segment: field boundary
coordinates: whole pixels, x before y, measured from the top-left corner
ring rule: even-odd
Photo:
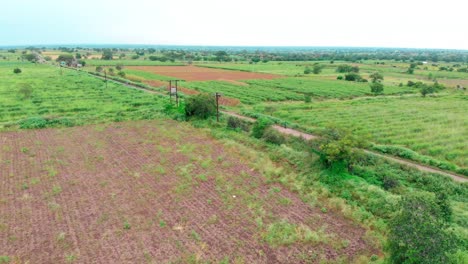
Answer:
[[[454,181],[463,183],[468,181],[468,178],[462,175],[451,172],[446,171],[430,166],[413,161],[397,157],[385,155],[377,152],[372,151],[367,149],[363,149],[364,152],[383,158],[387,159],[387,160],[412,167],[424,172],[435,173],[442,175],[447,176],[453,179]],[[312,140],[320,138],[320,136],[308,133],[303,132],[292,128],[288,128],[282,127],[278,125],[274,125],[273,128],[282,134],[289,135],[297,137],[301,137],[307,140]],[[120,84],[121,84],[127,87],[143,91],[161,95],[167,96],[167,94],[146,88],[135,85],[128,82],[124,82],[113,79],[107,79]],[[227,111],[220,111],[224,114],[240,118],[247,121],[254,122],[256,121],[256,119],[238,114],[233,112]],[[103,80],[106,78],[84,71],[88,74]],[[76,69],[70,68],[68,68],[74,70]]]

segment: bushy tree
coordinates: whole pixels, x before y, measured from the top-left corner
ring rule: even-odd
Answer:
[[[341,73],[347,73],[351,72],[358,73],[359,71],[359,67],[357,66],[353,66],[345,64],[342,64],[337,67],[336,72]]]
[[[374,83],[377,82],[383,81],[384,78],[383,75],[378,72],[375,72],[373,73],[369,76]]]
[[[351,73],[345,74],[345,80],[348,81],[360,81],[362,78],[359,74],[352,72]]]
[[[304,70],[304,74],[308,74],[312,73],[312,71],[307,65],[306,68]]]
[[[375,95],[383,93],[384,87],[384,85],[380,82],[384,79],[383,75],[377,72],[374,72],[374,73],[370,75],[370,77],[372,81],[370,85],[371,91]]]
[[[313,73],[315,74],[319,74],[322,70],[323,66],[319,64],[315,64],[313,67]]]
[[[16,74],[18,74],[22,72],[23,71],[19,68],[16,68],[12,71]]]
[[[112,50],[108,49],[105,49],[102,54],[102,55],[101,59],[104,60],[112,60],[113,58],[113,54]]]
[[[266,118],[261,117],[260,119],[259,117],[252,128],[252,136],[256,138],[260,138],[263,136],[264,132],[268,127],[272,126],[273,122],[270,120]]]
[[[324,162],[327,167],[331,167],[335,165],[342,165],[345,167],[350,168],[351,164],[355,162],[361,155],[359,148],[365,147],[365,141],[362,139],[355,136],[351,131],[339,129],[335,127],[332,127],[325,130],[324,136],[320,144],[319,149],[322,161]]]
[[[73,63],[74,57],[72,54],[62,54],[58,56],[56,60],[58,62],[62,62],[62,61],[66,63],[67,65],[71,65],[72,61]]]
[[[382,94],[384,90],[384,85],[382,83],[378,82],[373,82],[371,83],[370,84],[371,92],[375,95]]]
[[[215,97],[209,94],[199,94],[190,97],[186,99],[185,104],[185,113],[187,117],[198,117],[204,119],[208,118],[208,117],[216,115],[216,104]]]
[[[393,263],[448,263],[448,253],[455,250],[454,246],[455,238],[447,230],[448,225],[443,216],[441,208],[438,204],[433,194],[418,192],[409,194],[403,197],[399,205],[399,211],[389,224],[390,231],[388,242],[388,246],[390,253],[390,261]]]

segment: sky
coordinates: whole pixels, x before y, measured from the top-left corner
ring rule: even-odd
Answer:
[[[75,44],[121,44],[176,45],[239,46],[335,46],[358,47],[382,47],[468,49],[468,0],[446,0],[442,1],[426,0],[288,0],[135,0],[128,1],[116,0],[15,0],[1,2],[0,29],[0,46],[20,45]]]

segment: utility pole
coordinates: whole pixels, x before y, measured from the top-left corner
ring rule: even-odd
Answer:
[[[176,100],[176,104],[177,106],[179,105],[178,90],[178,82],[182,80],[169,80],[169,86],[170,100],[172,103],[172,95],[174,94]],[[175,87],[172,87],[172,82],[176,83],[175,84]]]
[[[217,115],[217,122],[219,122],[219,98],[220,98],[222,94],[217,92],[215,93],[216,99]]]
[[[104,74],[105,72],[105,76],[106,90],[108,86],[107,82],[108,84],[107,77],[107,72],[105,69]]]

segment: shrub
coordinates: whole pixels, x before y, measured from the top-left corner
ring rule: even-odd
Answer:
[[[22,72],[23,71],[19,68],[16,68],[12,71],[16,74],[18,74]]]
[[[308,74],[312,73],[312,70],[308,67],[306,67],[304,71],[304,74]]]
[[[95,70],[96,72],[100,72],[99,73],[103,71],[103,67],[101,66],[97,66]]]
[[[352,72],[345,75],[345,80],[348,81],[358,81],[362,78],[361,77],[359,74]]]
[[[313,73],[315,74],[319,74],[322,70],[323,66],[319,64],[315,64],[313,67]]]
[[[118,74],[120,76],[123,78],[125,78],[126,75],[125,72],[121,71],[119,71]]]
[[[339,75],[338,77],[337,75],[337,80],[343,80],[343,76]]]
[[[47,120],[41,117],[32,117],[30,118],[29,118],[19,121],[19,125],[21,129],[35,129],[44,128],[46,127],[48,123]]]
[[[258,118],[254,125],[252,129],[252,136],[256,138],[261,138],[263,135],[265,130],[273,124],[273,122],[266,118],[262,117],[260,118]]]
[[[33,90],[30,84],[26,83],[22,83],[18,85],[20,86],[20,87],[18,91],[19,94],[23,96],[21,97],[24,99],[29,99],[31,97]]]
[[[242,130],[247,132],[250,130],[249,123],[246,121],[242,120],[242,119],[231,116],[229,116],[227,120],[227,127],[231,129],[238,130]]]
[[[279,145],[283,144],[285,141],[285,137],[279,132],[272,127],[270,126],[264,130],[262,137],[266,142],[274,144]]]
[[[120,64],[116,64],[116,69],[120,71],[124,68],[123,64],[119,63]]]
[[[388,242],[391,263],[448,263],[447,253],[457,250],[453,247],[455,239],[447,230],[447,224],[444,220],[441,214],[441,210],[436,201],[434,195],[427,193],[411,193],[402,199],[399,205],[400,209],[398,213],[389,223],[390,230]]]
[[[310,103],[311,102],[311,98],[312,98],[310,94],[305,94],[304,97],[304,102],[306,103]]]
[[[378,82],[373,82],[370,84],[371,92],[376,95],[378,94],[382,94],[384,89],[384,87],[382,83]]]
[[[198,117],[204,119],[208,118],[208,117],[216,115],[216,104],[215,97],[208,94],[199,94],[190,97],[186,99],[185,106],[185,113],[188,118],[193,116]]]
[[[383,184],[382,185],[385,190],[389,190],[398,187],[400,185],[399,180],[392,176],[384,176],[383,180]]]
[[[344,64],[337,66],[336,72],[341,73],[347,73],[351,72],[358,73],[359,71],[359,67],[357,66],[353,66],[345,64]]]

